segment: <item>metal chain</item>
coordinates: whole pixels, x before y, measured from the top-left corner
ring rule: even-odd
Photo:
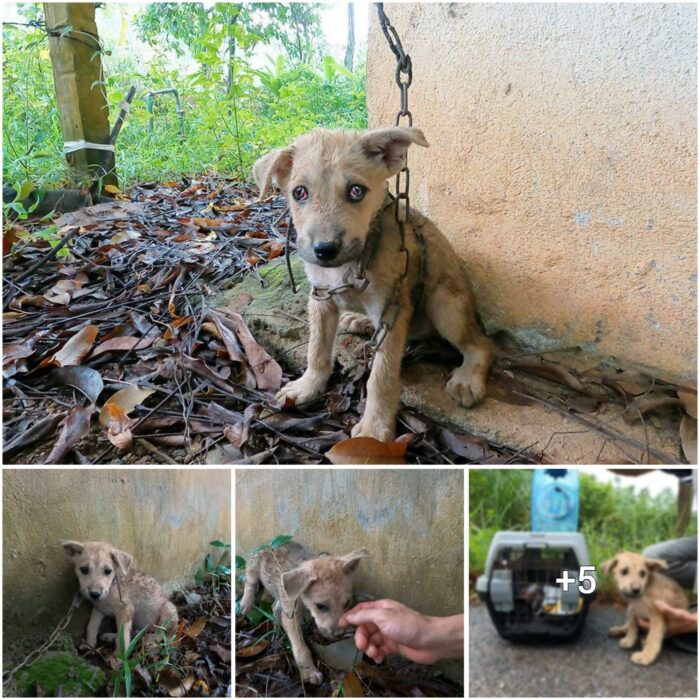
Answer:
[[[371,354],[376,352],[397,320],[400,309],[399,294],[404,280],[408,275],[410,260],[409,251],[405,244],[405,227],[409,220],[410,196],[410,172],[406,155],[404,167],[396,174],[394,202],[394,214],[400,235],[400,252],[404,257],[403,269],[396,282],[380,316],[379,322],[366,347]],[[397,114],[395,124],[399,127],[402,118],[407,119],[407,126],[412,126],[413,118],[408,106],[408,91],[413,79],[411,58],[404,51],[397,31],[391,24],[383,8],[383,3],[375,3],[377,8],[381,28],[397,61],[395,79],[400,91],[400,108]],[[402,200],[404,204],[403,211],[401,206]]]
[[[3,686],[10,682],[10,681],[18,671],[35,663],[55,642],[71,621],[74,613],[81,604],[83,599],[79,591],[75,595],[67,614],[57,626],[47,641],[24,658],[22,662],[9,671],[3,673]]]

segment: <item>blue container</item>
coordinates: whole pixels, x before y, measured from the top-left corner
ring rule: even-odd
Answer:
[[[579,471],[574,469],[535,469],[532,487],[531,510],[531,524],[533,532],[574,532],[578,531],[579,509]]]

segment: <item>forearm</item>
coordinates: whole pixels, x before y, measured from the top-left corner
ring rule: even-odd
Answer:
[[[434,652],[436,660],[463,657],[464,653],[464,614],[445,617],[428,617],[424,636],[421,646]]]

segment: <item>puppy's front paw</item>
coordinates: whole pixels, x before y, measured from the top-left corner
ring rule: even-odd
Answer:
[[[276,396],[276,401],[280,406],[284,406],[287,401],[291,401],[296,406],[310,402],[319,396],[324,391],[326,382],[325,380],[307,372],[298,379],[290,382],[279,391]]]
[[[622,625],[618,626],[614,626],[608,629],[608,636],[614,638],[619,637],[623,637],[627,634],[627,629],[626,625]]]
[[[648,654],[643,651],[639,651],[634,653],[631,657],[631,661],[637,665],[646,666],[650,665],[654,661],[654,657]]]
[[[619,640],[619,647],[623,649],[630,649],[635,646],[636,642],[635,638],[625,637]]]
[[[351,437],[370,437],[383,442],[392,442],[394,438],[394,429],[393,425],[388,425],[379,420],[370,419],[365,416],[351,429]]]
[[[320,685],[323,681],[323,675],[314,665],[309,667],[303,667],[299,668],[302,680],[302,681],[307,682],[313,685]]]
[[[344,332],[367,336],[371,335],[374,331],[374,326],[368,317],[362,314],[354,312],[345,312],[341,314],[339,322],[339,331]]]
[[[447,391],[463,408],[470,408],[483,398],[486,392],[486,384],[485,377],[480,373],[467,368],[459,367],[453,373],[446,386]]]

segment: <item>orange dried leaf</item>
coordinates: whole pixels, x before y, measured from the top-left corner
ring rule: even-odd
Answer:
[[[136,385],[129,385],[129,386],[117,392],[108,399],[100,411],[100,424],[105,427],[111,422],[132,411],[154,392],[154,390],[140,387]]]
[[[236,656],[239,658],[246,658],[254,656],[260,653],[266,649],[269,645],[269,639],[264,639],[256,644],[239,648],[236,649]]]
[[[197,637],[204,629],[206,625],[206,618],[201,618],[190,624],[186,631],[186,634],[191,637]]]
[[[405,464],[406,444],[401,442],[385,443],[369,437],[355,437],[340,442],[333,446],[325,455],[335,465],[365,464]]]
[[[60,367],[66,366],[77,365],[85,358],[90,351],[99,331],[97,325],[87,325],[71,338],[68,341],[60,350],[52,356],[47,364],[54,364]]]

